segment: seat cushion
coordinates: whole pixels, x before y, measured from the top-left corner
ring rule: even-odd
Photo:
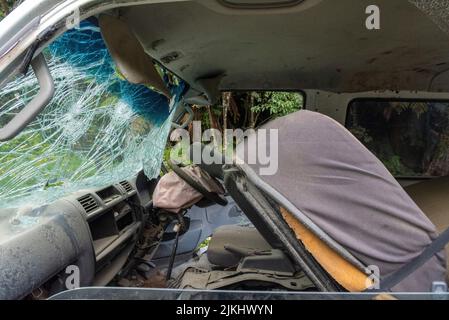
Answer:
[[[262,251],[271,249],[271,247],[254,227],[245,227],[233,225],[229,225],[227,226],[222,226],[216,229],[213,234],[208,247],[207,256],[210,263],[216,265],[223,267],[231,267],[237,265],[242,258],[225,249],[225,246],[231,246],[250,251],[255,250]]]

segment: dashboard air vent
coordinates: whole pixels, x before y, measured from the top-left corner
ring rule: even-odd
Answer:
[[[130,183],[127,181],[124,181],[120,182],[120,185],[124,188],[127,193],[129,193],[133,191],[134,190]]]
[[[99,207],[97,203],[93,197],[89,194],[78,199],[78,201],[82,206],[86,212],[87,213],[89,213],[95,210]]]

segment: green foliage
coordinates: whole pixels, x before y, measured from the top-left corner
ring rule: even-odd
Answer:
[[[247,92],[233,92],[232,97],[235,102],[237,110],[229,108],[227,128],[246,128],[250,127],[250,120],[248,115],[244,116],[246,111],[251,110],[254,115],[254,124],[258,126],[266,122],[275,118],[284,116],[301,109],[303,105],[303,99],[302,95],[296,92],[256,92],[251,91]],[[224,117],[223,113],[224,109],[222,100],[215,105],[212,105],[207,108],[194,108],[196,115],[196,120],[201,121],[202,131],[213,128],[212,122],[216,123],[216,128],[222,130]],[[168,161],[173,154],[184,165],[191,164],[188,155],[182,153],[183,148],[179,148],[179,143],[176,148],[173,142],[169,142],[164,151],[163,162],[166,168],[169,170]],[[223,153],[222,145],[216,145],[217,150]],[[211,121],[210,115],[214,116],[214,121]],[[235,113],[239,115],[234,119]],[[235,144],[236,140],[231,142]],[[252,106],[249,101],[253,102]]]
[[[178,148],[176,149],[175,145],[173,145],[169,142],[164,150],[163,156],[163,160],[162,160],[164,165],[167,170],[170,170],[170,167],[168,163],[168,160],[172,159],[173,161],[172,154],[175,155],[175,159],[179,161],[180,161],[181,165],[188,166],[186,165],[191,165],[192,163],[188,154],[183,152],[187,150],[187,146],[184,146],[184,148],[181,148],[181,143],[177,144]]]
[[[402,176],[414,176],[418,174],[414,172],[402,164],[401,158],[399,156],[395,155],[387,159],[381,159],[385,166],[390,172],[392,175],[397,177]]]
[[[210,242],[211,238],[212,237],[209,237],[205,239],[198,247],[199,248],[203,248],[208,246]]]
[[[14,6],[15,3],[19,1],[15,0],[0,0],[0,20],[4,18],[7,14],[7,13],[11,11]]]
[[[255,102],[254,106],[252,107],[252,111],[258,113],[268,111],[270,115],[276,117],[280,117],[284,116],[301,109],[302,103],[302,97],[300,94],[292,92],[254,92],[253,94]]]
[[[397,114],[401,114],[403,112],[408,110],[412,110],[416,115],[418,118],[422,115],[428,112],[428,107],[429,109],[428,103],[424,102],[392,102],[390,104],[393,109]]]
[[[367,129],[360,126],[355,126],[351,128],[350,131],[354,136],[366,146],[369,147],[370,143],[374,140],[373,139],[369,134],[368,130]]]

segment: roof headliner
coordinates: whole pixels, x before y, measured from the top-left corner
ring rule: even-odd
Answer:
[[[149,55],[159,61],[175,51],[181,56],[173,61],[163,64],[188,82],[195,88],[202,90],[196,79],[224,73],[219,89],[319,89],[340,92],[352,92],[387,89],[396,90],[449,91],[449,81],[437,81],[443,72],[449,69],[449,37],[425,14],[407,1],[376,0],[381,10],[381,30],[370,31],[365,28],[365,8],[373,2],[369,0],[324,0],[316,5],[304,10],[294,10],[288,13],[264,14],[226,14],[194,1],[168,3],[124,8],[121,14],[133,29]]]

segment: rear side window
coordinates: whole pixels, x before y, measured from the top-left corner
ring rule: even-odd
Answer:
[[[346,127],[372,152],[379,158],[395,177],[427,177],[444,176],[449,174],[449,101],[395,101],[358,99],[351,102],[348,108]]]

